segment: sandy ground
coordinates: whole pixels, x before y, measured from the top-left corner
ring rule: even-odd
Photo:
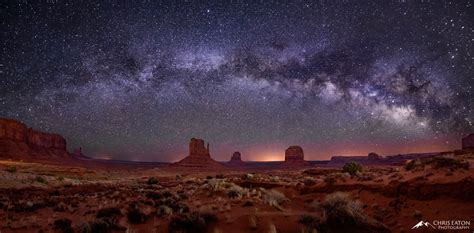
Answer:
[[[356,227],[357,222],[347,228],[328,225],[319,232],[438,232],[428,228],[412,230],[413,226],[421,220],[471,220],[470,230],[462,230],[454,232],[472,232],[474,228],[474,174],[472,166],[474,159],[472,152],[449,157],[470,164],[469,168],[461,168],[451,165],[436,166],[430,163],[416,165],[413,169],[406,170],[404,166],[386,166],[364,167],[362,172],[352,176],[338,168],[309,168],[288,170],[282,169],[246,169],[215,171],[195,171],[184,169],[162,167],[153,169],[137,168],[105,169],[50,165],[35,163],[0,161],[0,232],[178,232],[179,226],[189,226],[191,230],[181,232],[269,232],[273,233],[314,232],[299,220],[305,215],[324,222],[327,216],[324,206],[327,197],[336,192],[348,193],[349,202],[359,206],[368,222],[379,224],[379,228]],[[151,177],[156,178],[154,183]]]

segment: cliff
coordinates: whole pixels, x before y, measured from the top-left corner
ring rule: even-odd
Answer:
[[[25,124],[15,120],[10,119],[0,118],[0,158],[4,158],[18,160],[43,160],[63,158],[71,158],[66,148],[66,140],[61,135],[37,131],[31,128],[27,128]]]

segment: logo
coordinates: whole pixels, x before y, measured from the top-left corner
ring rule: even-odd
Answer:
[[[416,225],[411,228],[413,229],[417,229],[421,227],[433,227],[431,228],[436,229],[436,227],[430,223],[428,222],[420,221],[420,222],[416,224]]]
[[[434,220],[430,222],[421,220],[420,222],[419,222],[410,229],[414,230],[412,229],[428,228],[440,230],[465,230],[470,229],[470,221],[468,220]]]

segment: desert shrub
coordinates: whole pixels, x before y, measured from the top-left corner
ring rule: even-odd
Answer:
[[[464,169],[468,170],[469,168],[469,163],[464,161],[458,160],[453,158],[443,157],[435,157],[433,158],[434,168],[449,168],[454,170],[457,169]]]
[[[54,221],[54,226],[56,230],[57,228],[60,232],[67,233],[72,233],[73,231],[72,227],[71,226],[72,221],[69,219],[65,218],[61,218]]]
[[[89,222],[90,227],[91,231],[89,232],[93,233],[106,232],[110,232],[112,231],[112,227],[109,222],[104,219],[97,219],[97,220]]]
[[[299,223],[303,225],[302,233],[311,233],[320,231],[320,220],[317,218],[311,215],[302,215],[298,221],[298,223]]]
[[[213,178],[213,177],[209,175],[205,178],[208,180]]]
[[[303,182],[305,186],[311,186],[315,184],[316,184],[315,179],[311,177],[305,177]]]
[[[246,200],[242,206],[243,207],[247,207],[254,206],[254,203],[252,201],[248,200]]]
[[[110,218],[117,215],[121,215],[121,213],[120,209],[114,207],[110,207],[108,208],[103,208],[98,211],[96,215],[97,218]]]
[[[17,167],[15,166],[9,166],[4,170],[8,172],[13,173],[17,172]]]
[[[253,174],[249,173],[242,176],[244,177],[241,178],[246,179],[252,179],[256,176]]]
[[[140,210],[138,203],[134,202],[133,202],[129,204],[127,216],[128,221],[133,224],[138,224],[143,223],[147,220],[148,216]]]
[[[158,200],[162,198],[164,196],[161,193],[157,192],[149,191],[151,192],[146,193],[146,197],[154,200]]]
[[[169,222],[168,231],[170,233],[205,233],[210,223],[217,222],[217,218],[214,214],[210,213],[193,212],[193,213],[181,215],[175,217]]]
[[[409,171],[414,169],[416,166],[416,161],[414,160],[412,160],[406,163],[405,164],[404,166],[405,170]]]
[[[36,176],[34,180],[37,182],[41,183],[46,184],[48,183],[46,179],[44,177],[40,176]]]
[[[173,211],[173,209],[165,205],[162,205],[158,207],[157,211],[157,215],[160,216],[167,216],[172,215]]]
[[[264,202],[270,205],[278,208],[283,202],[288,201],[288,200],[284,194],[276,190],[270,190],[266,192],[263,198],[264,198]]]
[[[216,177],[218,179],[223,179],[224,177],[224,175],[222,174],[217,174]]]
[[[343,171],[349,173],[351,175],[356,175],[357,173],[362,171],[362,167],[359,163],[351,161],[351,162],[346,163],[343,167]]]
[[[324,182],[328,185],[332,185],[336,182],[336,178],[332,175],[326,175],[324,178]]]
[[[147,184],[152,185],[158,184],[159,182],[157,178],[155,177],[151,177],[147,180]]]
[[[55,178],[59,181],[63,181],[66,179],[62,176],[59,176]]]
[[[360,202],[352,200],[348,194],[340,192],[334,192],[336,193],[329,194],[320,206],[323,208],[327,223],[337,225],[352,225],[365,224],[368,218],[366,214],[364,213],[362,208]]]
[[[228,188],[227,193],[228,197],[232,199],[237,198],[241,198],[244,193],[244,189],[241,187],[237,185],[233,184]]]

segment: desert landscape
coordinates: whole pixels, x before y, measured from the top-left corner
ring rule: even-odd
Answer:
[[[0,202],[0,233],[389,233],[474,233],[474,0],[226,0],[2,0],[0,7]]]
[[[285,162],[246,162],[241,160],[239,152],[235,152],[226,163],[212,160],[212,153],[201,139],[191,138],[189,145],[189,156],[176,163],[144,163],[94,160],[77,152],[70,153],[65,149],[66,141],[59,135],[38,132],[15,120],[0,119],[0,208],[0,232],[149,232],[289,232],[313,233],[318,232],[410,232],[415,224],[425,219],[474,219],[474,209],[473,134],[463,139],[461,150],[427,154],[400,155],[393,157],[385,157],[372,153],[365,157],[338,157],[328,161],[305,161],[303,149],[298,146],[291,146],[285,152]]]

